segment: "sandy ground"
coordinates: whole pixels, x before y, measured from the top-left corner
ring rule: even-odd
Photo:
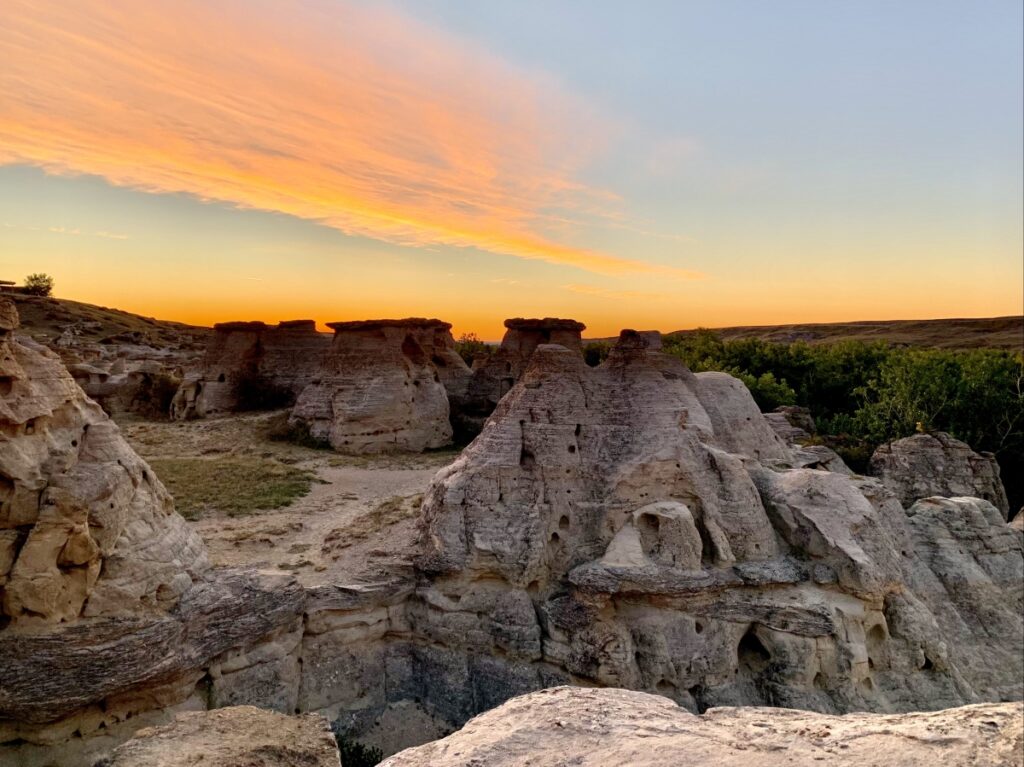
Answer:
[[[144,458],[255,457],[277,461],[313,472],[318,479],[309,494],[283,509],[255,511],[251,514],[233,517],[209,512],[202,519],[191,522],[206,542],[214,565],[276,568],[292,572],[308,586],[323,582],[367,582],[408,564],[415,540],[415,518],[420,499],[434,473],[457,456],[456,450],[431,453],[349,457],[322,450],[308,449],[267,439],[266,430],[271,414],[249,414],[186,422],[127,421],[120,426],[127,439]]]

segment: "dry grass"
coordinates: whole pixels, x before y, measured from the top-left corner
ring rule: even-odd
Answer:
[[[777,343],[805,341],[811,344],[831,343],[850,340],[867,342],[880,341],[899,346],[954,349],[989,348],[1019,350],[1024,342],[1024,316],[1011,317],[917,320],[868,321],[861,322],[731,327],[713,329],[724,340],[754,338]],[[679,331],[684,335],[694,331]]]
[[[314,473],[272,461],[254,458],[233,457],[212,459],[196,458],[162,458],[149,461],[152,467],[174,497],[178,511],[187,519],[195,520],[208,513],[217,512],[233,516],[249,514],[256,511],[283,508],[307,494],[316,480]]]
[[[326,552],[331,550],[336,551],[352,545],[402,520],[414,517],[418,512],[423,499],[422,493],[406,497],[394,496],[380,503],[372,510],[345,527],[333,530],[325,537],[323,549]]]

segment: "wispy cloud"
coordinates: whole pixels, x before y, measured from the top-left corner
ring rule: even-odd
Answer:
[[[686,277],[680,270],[571,245],[574,222],[613,214],[615,194],[580,183],[579,173],[608,125],[578,101],[536,75],[515,70],[483,50],[383,7],[339,0],[314,0],[280,5],[254,0],[114,0],[40,3],[29,0],[7,0],[0,7],[0,90],[0,163],[32,163],[54,173],[94,173],[116,184],[156,192],[180,192],[315,220],[348,233],[410,246],[460,246],[572,266],[603,274],[649,273]]]
[[[126,240],[130,239],[128,235],[106,231],[96,231],[90,232],[84,231],[79,228],[70,228],[63,226],[52,226],[47,228],[48,232],[65,235],[95,237],[118,240]],[[25,227],[32,230],[38,230],[38,227]]]
[[[664,293],[629,290],[619,290],[584,284],[568,284],[561,287],[565,290],[585,295],[611,299],[663,300],[672,297]]]

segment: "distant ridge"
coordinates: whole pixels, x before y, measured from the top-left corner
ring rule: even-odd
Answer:
[[[868,342],[883,341],[894,345],[953,349],[994,348],[1015,351],[1024,350],[1024,316],[1006,316],[990,318],[962,318],[919,320],[900,320],[794,324],[767,326],[740,326],[712,329],[725,340],[754,338],[781,343],[800,341],[815,344],[852,340]],[[693,334],[697,330],[683,330],[674,332],[681,335]]]

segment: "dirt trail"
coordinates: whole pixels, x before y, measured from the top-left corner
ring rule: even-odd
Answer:
[[[309,471],[317,478],[309,494],[285,508],[234,516],[212,511],[192,523],[206,542],[214,565],[275,568],[292,572],[308,585],[324,582],[367,581],[407,562],[415,537],[415,516],[421,496],[434,474],[457,456],[457,452],[350,457],[269,440],[266,433],[273,414],[252,414],[177,423],[137,421],[120,424],[125,436],[144,458],[266,459]]]

